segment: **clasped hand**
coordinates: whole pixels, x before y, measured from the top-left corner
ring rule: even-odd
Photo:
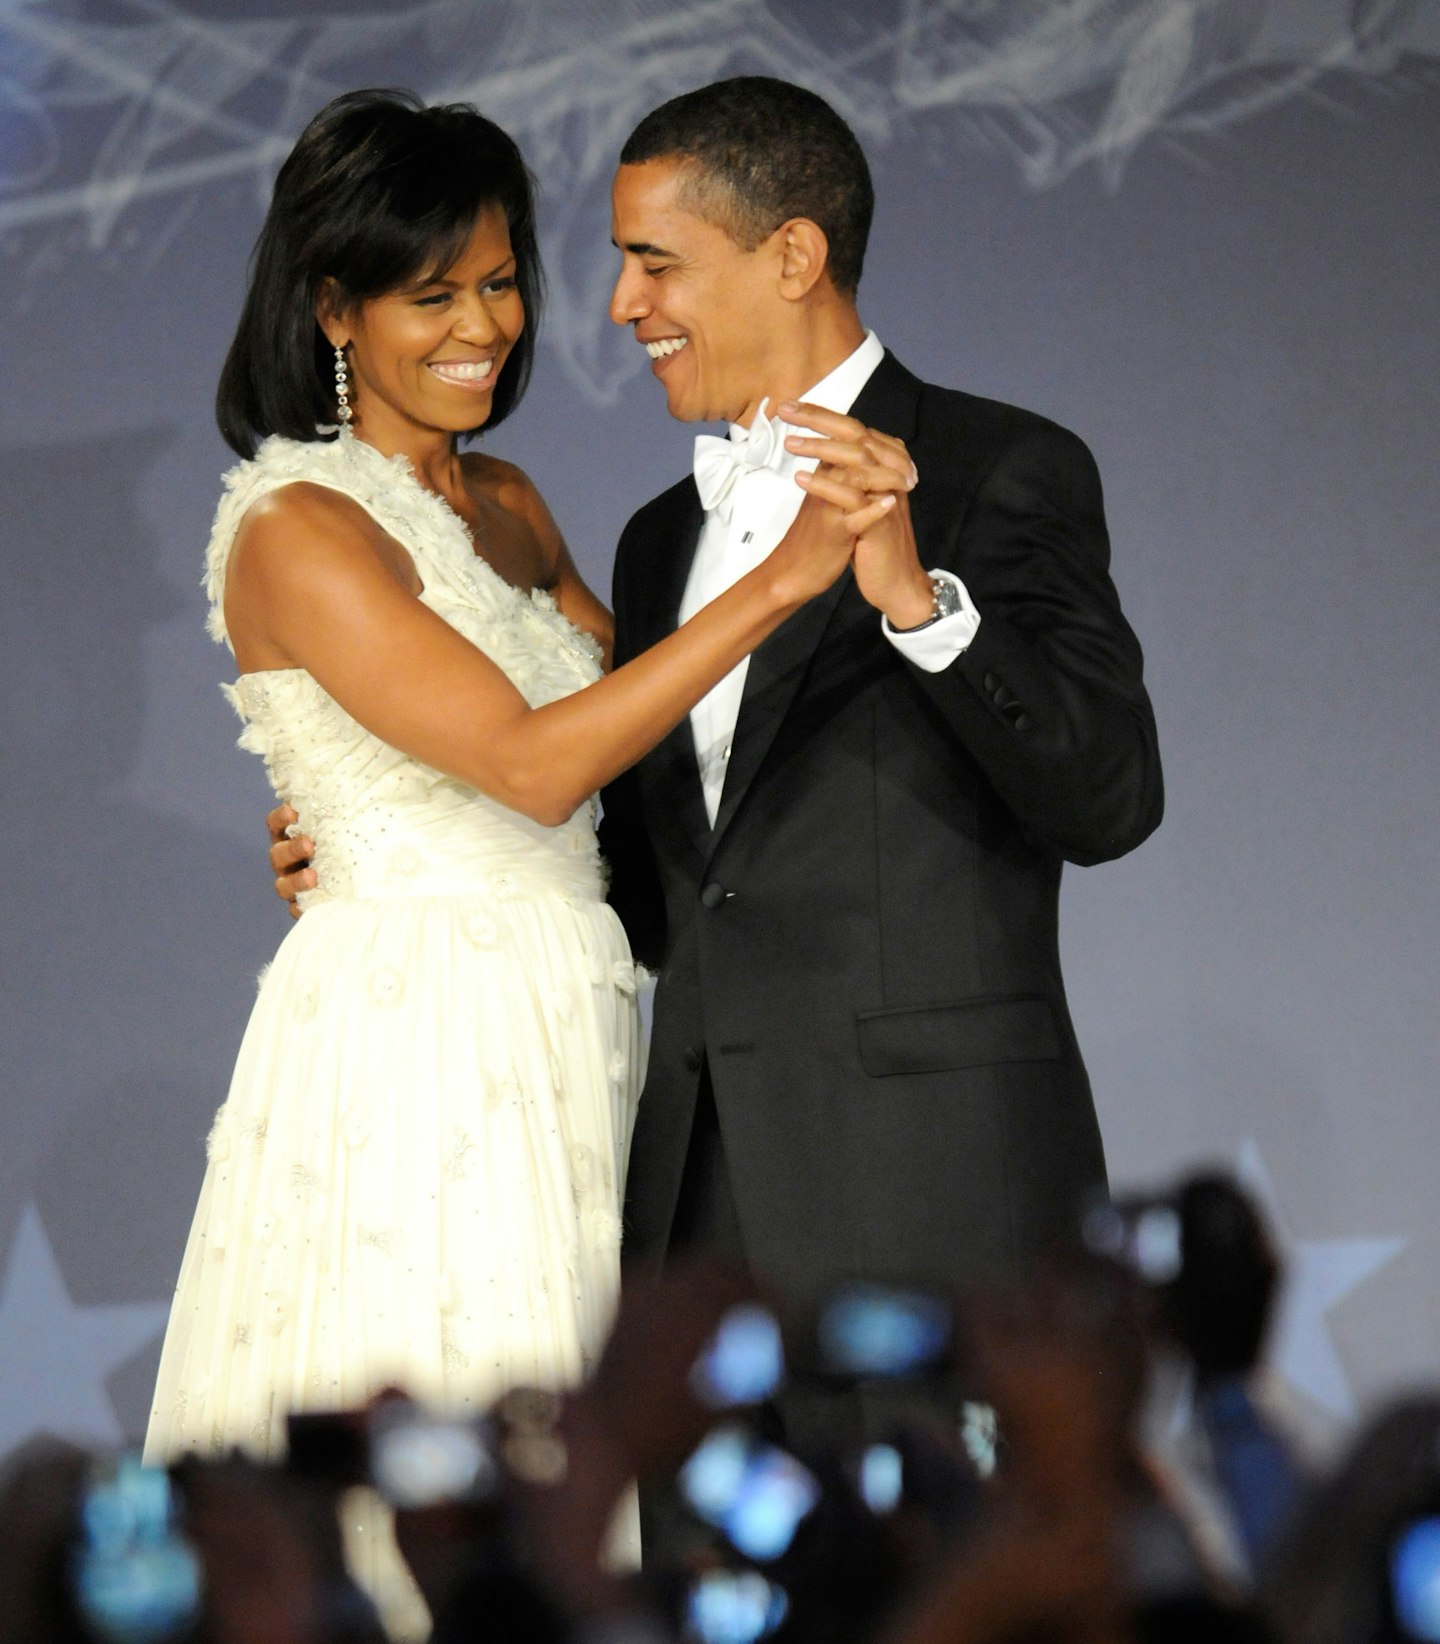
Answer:
[[[907,496],[918,482],[918,472],[904,443],[851,417],[804,402],[789,402],[777,408],[780,419],[811,433],[787,435],[784,446],[794,455],[817,458],[820,465],[814,472],[795,476],[809,496],[821,498],[837,509],[852,539],[851,560],[860,594],[898,629],[916,626],[932,615],[933,599],[929,575],[919,561]]]

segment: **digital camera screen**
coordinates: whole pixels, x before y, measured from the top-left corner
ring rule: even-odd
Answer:
[[[1160,1203],[1126,1208],[1107,1204],[1096,1207],[1084,1219],[1082,1234],[1087,1246],[1095,1253],[1121,1263],[1149,1285],[1166,1285],[1178,1278],[1184,1263],[1183,1228],[1179,1214],[1172,1205]]]

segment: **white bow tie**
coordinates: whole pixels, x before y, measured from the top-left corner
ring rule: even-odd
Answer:
[[[729,438],[706,435],[696,436],[694,456],[694,473],[701,504],[707,513],[715,511],[727,525],[732,517],[736,486],[746,475],[765,473],[780,479],[794,466],[794,460],[784,447],[784,440],[790,430],[787,424],[768,418],[766,411],[767,400],[762,402],[749,429],[741,429],[734,424]]]

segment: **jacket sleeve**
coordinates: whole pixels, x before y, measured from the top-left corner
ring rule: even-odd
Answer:
[[[951,518],[934,518],[935,503],[917,523],[923,561],[961,576],[981,616],[979,629],[969,648],[939,674],[909,668],[918,687],[931,699],[1026,833],[1077,864],[1118,858],[1142,842],[1161,821],[1163,788],[1154,714],[1142,680],[1142,651],[1122,612],[1109,572],[1109,547],[1098,471],[1086,446],[1072,434],[1041,419],[1028,419],[1004,440],[967,499],[951,499]],[[922,476],[944,457],[936,451],[919,460]]]

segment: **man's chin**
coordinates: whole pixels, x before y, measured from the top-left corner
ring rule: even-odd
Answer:
[[[662,380],[662,386],[665,391],[667,412],[673,419],[685,423],[710,423],[734,420],[726,412],[710,409],[694,395],[687,395],[669,383]]]
[[[685,422],[705,420],[684,397],[663,383],[665,389],[667,413],[674,419]]]

